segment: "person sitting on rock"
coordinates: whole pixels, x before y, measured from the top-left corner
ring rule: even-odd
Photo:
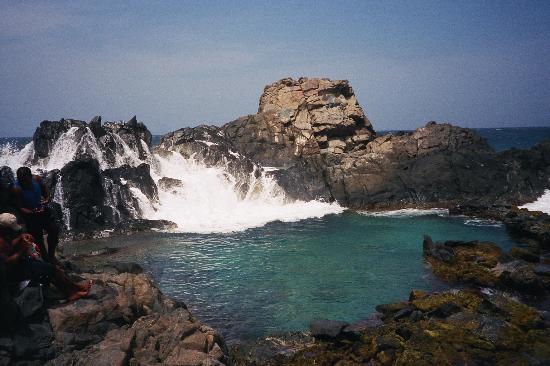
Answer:
[[[55,262],[55,254],[57,245],[59,241],[59,228],[46,205],[51,201],[48,192],[40,177],[36,175],[32,175],[31,170],[27,167],[21,167],[16,171],[17,180],[12,190],[13,191],[16,205],[25,223],[27,230],[35,239],[40,248],[41,255],[46,260],[50,262]],[[47,239],[48,249],[46,250],[43,233],[44,229],[47,233]]]
[[[34,243],[34,239],[32,235],[27,233],[21,233],[22,227],[17,222],[16,218],[13,214],[3,213],[0,216],[0,259],[6,266],[7,278],[10,283],[19,283],[26,280],[32,281],[46,285],[51,281],[54,285],[62,291],[69,301],[73,301],[78,299],[87,295],[91,286],[91,282],[80,284],[73,283],[69,278],[63,269],[56,265],[49,263],[43,261],[39,253],[39,247]]]

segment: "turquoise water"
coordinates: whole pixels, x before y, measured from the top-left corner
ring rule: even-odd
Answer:
[[[291,223],[273,222],[263,227],[230,234],[158,234],[151,236],[121,238],[96,241],[90,244],[95,247],[110,246],[116,240],[120,246],[131,245],[131,249],[122,251],[116,255],[119,259],[139,261],[153,276],[165,294],[183,300],[190,308],[196,317],[219,330],[230,341],[249,339],[291,330],[305,330],[312,319],[325,318],[353,321],[368,317],[377,304],[407,299],[411,289],[439,290],[444,285],[438,282],[425,267],[422,257],[422,240],[425,233],[437,240],[492,240],[507,249],[514,244],[500,224],[468,221],[464,218],[433,215],[410,217],[371,217],[348,211],[343,214]],[[89,243],[83,248],[90,249]]]

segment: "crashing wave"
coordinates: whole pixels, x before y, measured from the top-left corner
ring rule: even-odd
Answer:
[[[178,231],[202,233],[238,231],[260,226],[272,221],[295,221],[308,218],[316,218],[329,214],[342,212],[343,208],[336,203],[294,201],[289,199],[273,178],[266,175],[264,170],[254,165],[251,171],[236,169],[235,159],[244,159],[229,151],[232,162],[224,158],[213,164],[206,164],[198,154],[184,157],[180,152],[161,149],[151,152],[147,143],[140,139],[141,154],[129,145],[115,132],[109,130],[101,136],[97,137],[89,126],[76,125],[69,128],[53,141],[46,157],[38,157],[33,141],[20,150],[10,146],[3,147],[0,158],[0,165],[6,165],[15,171],[19,166],[28,165],[36,173],[62,169],[70,162],[85,158],[94,159],[98,162],[101,172],[126,166],[136,167],[146,162],[151,168],[150,174],[158,188],[158,199],[153,198],[136,185],[124,178],[113,179],[110,173],[102,173],[103,205],[110,208],[110,224],[117,224],[126,218],[135,219],[169,220],[178,224]],[[52,199],[60,205],[64,222],[68,229],[71,221],[71,203],[67,201],[62,177],[58,177]],[[199,143],[208,147],[217,147],[216,143],[200,140]],[[168,179],[179,184],[162,184]]]

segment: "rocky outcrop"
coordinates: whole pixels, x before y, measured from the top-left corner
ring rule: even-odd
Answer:
[[[137,121],[135,116],[126,123],[118,122],[107,122],[103,124],[100,116],[96,116],[89,123],[73,119],[62,119],[58,121],[42,121],[33,136],[33,142],[35,154],[33,163],[41,159],[47,159],[54,153],[56,143],[62,138],[66,139],[65,145],[72,144],[75,151],[73,159],[88,158],[100,158],[105,165],[111,167],[131,162],[133,156],[128,156],[128,152],[136,152],[137,158],[143,160],[147,158],[151,144],[152,135],[144,124]]]
[[[264,165],[273,166],[289,166],[299,158],[326,153],[336,154],[363,149],[375,134],[370,123],[357,101],[352,88],[346,80],[335,80],[311,78],[301,78],[297,80],[287,78],[278,81],[266,87],[260,99],[258,113],[240,118],[222,127],[223,132],[232,142],[238,152]]]
[[[60,304],[56,302],[45,304],[48,308],[47,313],[38,313],[29,318],[15,332],[0,334],[0,364],[19,364],[84,365],[164,364],[169,365],[225,365],[228,358],[224,340],[216,331],[194,319],[183,303],[165,298],[148,276],[139,271],[135,273],[121,272],[116,268],[103,267],[100,272],[80,273],[82,278],[95,280],[89,296],[72,303]]]
[[[219,128],[210,126],[183,129],[167,135],[161,145],[163,149],[179,151],[185,156],[196,156],[211,165],[229,161],[231,173],[243,176],[251,172],[251,162],[264,167],[276,167],[280,169],[267,173],[274,177],[290,198],[308,200],[312,199],[335,200],[348,207],[364,209],[376,209],[427,206],[448,206],[472,201],[503,204],[517,204],[536,199],[547,187],[550,176],[550,142],[542,143],[526,151],[514,150],[497,153],[474,131],[444,123],[431,122],[413,132],[400,132],[377,136],[347,81],[309,78],[292,79],[286,78],[267,86],[260,98],[258,113],[242,117]]]
[[[547,295],[550,290],[550,267],[547,263],[542,251],[527,247],[515,247],[506,254],[502,253],[501,249],[494,243],[473,241],[469,242],[457,241],[447,241],[443,243],[434,243],[428,235],[424,240],[423,249],[424,257],[430,265],[435,275],[444,280],[453,283],[465,283],[483,287],[495,287],[503,290],[540,297]]]
[[[499,246],[493,243],[473,241],[468,242],[458,241],[447,241],[443,243],[434,243],[430,237],[426,236],[423,243],[423,250],[424,256],[431,265],[432,269],[437,276],[449,282],[465,282],[475,284],[481,286],[489,286],[494,287],[498,281],[498,275],[493,270],[497,265],[501,258],[502,252]]]
[[[329,337],[294,352],[280,353],[268,360],[262,359],[262,365],[398,365],[402,366],[475,364],[484,365],[510,365],[514,364],[543,365],[550,361],[550,330],[548,323],[540,312],[511,298],[498,293],[486,294],[477,291],[460,290],[428,294],[422,291],[412,291],[408,301],[378,306],[381,321],[362,321],[343,328],[338,325],[330,330],[342,329],[333,337]],[[249,352],[246,356],[236,353],[234,365],[255,365],[256,359],[249,357],[255,353]]]
[[[85,127],[85,122],[72,119],[61,119],[58,121],[42,121],[33,136],[34,149],[37,157],[42,158],[48,157],[54,145],[62,134],[66,133],[72,127],[80,128]]]
[[[142,195],[152,202],[158,199],[158,193],[156,185],[150,175],[150,167],[146,164],[142,164],[136,167],[125,165],[115,168],[102,171],[96,159],[80,159],[67,164],[59,173],[62,192],[60,193],[65,223],[74,233],[91,232],[119,227],[125,227],[125,223],[129,223],[141,218],[143,214],[139,195]],[[157,227],[152,222],[145,226]],[[142,224],[148,220],[141,220]],[[160,227],[167,227],[163,223]],[[141,194],[135,194],[138,190]]]

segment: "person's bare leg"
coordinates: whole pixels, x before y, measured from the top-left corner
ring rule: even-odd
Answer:
[[[83,288],[76,284],[71,281],[63,270],[56,266],[54,270],[54,284],[63,291],[66,295],[69,301],[73,301],[83,297],[87,295],[89,291],[89,286],[87,289]]]

